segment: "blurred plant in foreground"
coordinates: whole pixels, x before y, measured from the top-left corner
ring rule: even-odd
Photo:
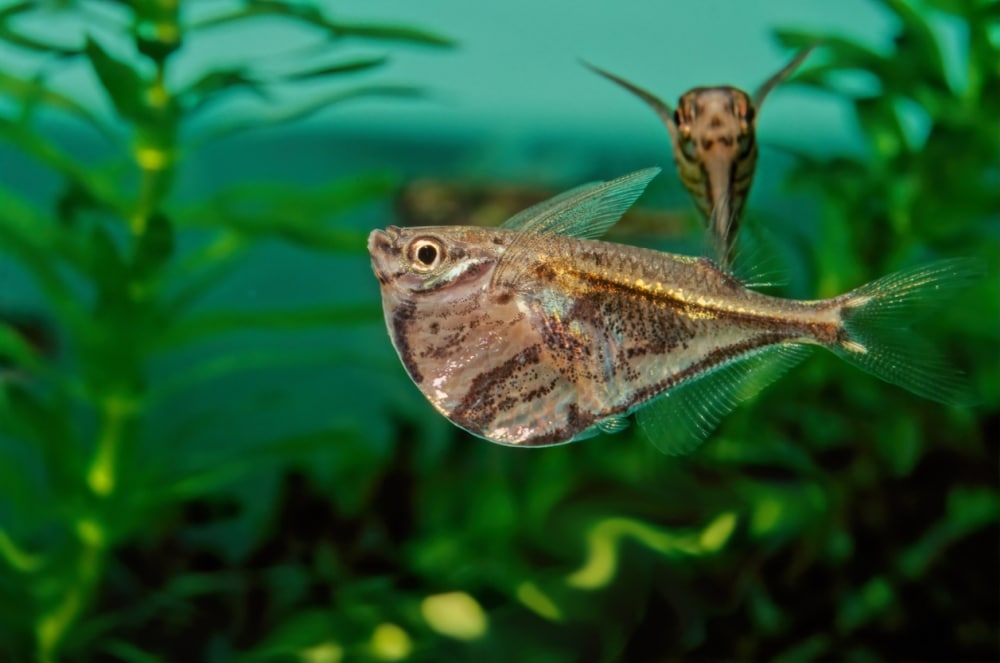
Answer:
[[[391,188],[385,177],[357,177],[317,189],[245,182],[194,202],[179,200],[170,185],[199,145],[197,114],[231,90],[266,92],[271,82],[242,66],[171,85],[167,69],[183,39],[220,29],[210,14],[201,25],[180,23],[171,3],[55,3],[90,22],[114,17],[112,35],[131,23],[139,53],[127,65],[100,36],[84,47],[40,44],[13,28],[38,3],[20,3],[0,14],[0,38],[55,55],[37,78],[0,74],[0,90],[19,112],[0,116],[0,136],[53,174],[60,193],[50,209],[0,184],[0,248],[41,290],[65,351],[50,359],[33,317],[0,327],[0,430],[0,657],[131,661],[336,661],[985,660],[996,659],[998,343],[997,242],[997,46],[990,35],[996,2],[878,0],[896,21],[895,46],[880,53],[841,38],[782,32],[788,46],[826,40],[799,79],[844,99],[843,74],[860,70],[876,80],[879,94],[851,99],[866,155],[800,156],[789,183],[811,190],[819,202],[814,256],[819,295],[841,291],[904,265],[946,255],[982,255],[991,276],[924,325],[927,335],[968,370],[984,402],[972,410],[936,406],[818,354],[726,420],[720,431],[693,456],[667,459],[628,433],[535,452],[497,447],[458,432],[423,405],[391,352],[364,252],[363,232],[353,233],[338,214]],[[236,440],[230,449],[193,449],[185,431],[232,428],[250,407],[272,416],[270,399],[233,409],[233,382],[260,380],[263,366],[297,361],[287,352],[246,346],[243,329],[291,334],[321,325],[355,325],[381,342],[382,356],[338,348],[326,358],[374,374],[386,416],[375,422],[357,414],[334,424],[320,412],[309,412],[304,432],[266,431],[264,444]],[[372,304],[294,311],[220,310],[204,304],[264,238],[279,238],[342,257],[371,285]],[[239,2],[232,22],[268,14],[334,36],[381,37],[437,44],[440,40],[412,30],[339,25],[299,3]],[[110,94],[123,126],[116,129],[46,82],[58,65],[85,57]],[[80,163],[48,136],[39,115],[68,114],[106,134],[116,148],[104,163]],[[924,18],[933,7],[969,35],[958,82],[943,76],[938,43]],[[210,413],[193,419],[179,407],[192,394],[208,394]],[[338,80],[352,65],[337,62],[296,70]],[[184,349],[208,344],[210,359],[186,366]],[[290,375],[297,400],[310,387]],[[376,398],[364,392],[349,407]]]
[[[119,3],[65,0],[60,2],[16,2],[0,10],[0,39],[8,47],[36,56],[37,70],[26,77],[0,70],[0,138],[44,169],[58,188],[55,199],[38,202],[0,181],[0,256],[23,269],[40,292],[65,350],[56,358],[43,356],[16,324],[0,322],[0,356],[6,365],[0,395],[0,659],[53,661],[63,653],[77,660],[101,651],[100,639],[144,605],[133,595],[123,612],[87,615],[99,589],[114,585],[113,555],[173,505],[220,485],[204,475],[219,468],[192,463],[191,450],[149,423],[151,412],[168,410],[176,394],[224,376],[251,374],[261,368],[260,354],[228,352],[222,357],[157,375],[158,358],[207,342],[223,343],[236,332],[349,324],[381,318],[377,305],[361,310],[344,306],[282,311],[198,311],[198,303],[238,267],[245,252],[261,238],[278,238],[328,252],[356,252],[364,236],[340,226],[338,216],[386,195],[396,186],[389,175],[355,173],[348,179],[318,187],[238,184],[197,202],[179,201],[173,194],[177,174],[205,143],[255,127],[270,127],[298,120],[350,99],[368,96],[415,97],[420,89],[393,85],[338,86],[299,106],[281,102],[285,90],[380,68],[387,57],[329,58],[344,41],[399,42],[439,47],[450,45],[447,39],[410,27],[337,22],[308,4],[270,0],[223,4],[199,2],[200,19],[188,20],[195,3],[172,0],[131,0]],[[170,74],[187,41],[216,38],[232,25],[258,17],[284,20],[326,42],[311,52],[271,53],[258,44],[255,64],[209,69],[186,81]],[[113,122],[48,82],[81,58],[87,62],[117,115]],[[207,109],[240,90],[276,107],[270,116],[237,121],[202,121]],[[52,128],[68,124],[103,138],[106,157],[89,163],[53,139]],[[248,458],[215,458],[233,481]],[[315,444],[353,432],[336,429],[314,431]],[[50,20],[60,30],[38,30]],[[269,362],[289,361],[276,354]]]

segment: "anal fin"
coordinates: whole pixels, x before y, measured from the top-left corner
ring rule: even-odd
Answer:
[[[700,377],[676,386],[636,412],[637,425],[644,436],[662,452],[669,455],[681,455],[691,452],[705,440],[723,418],[741,402],[747,400],[777,379],[809,354],[810,346],[790,342],[766,347],[720,367]]]

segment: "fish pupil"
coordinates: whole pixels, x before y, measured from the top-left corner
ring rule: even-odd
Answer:
[[[424,245],[419,248],[417,252],[417,258],[422,264],[429,265],[433,264],[437,257],[437,249],[431,245]]]

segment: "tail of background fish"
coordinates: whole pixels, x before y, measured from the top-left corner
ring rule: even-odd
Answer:
[[[951,259],[888,275],[846,294],[841,312],[846,337],[830,349],[847,361],[884,380],[898,385],[920,396],[948,404],[967,405],[977,400],[963,374],[949,365],[940,352],[909,329],[909,324],[933,308],[934,303],[941,303],[983,276],[982,264],[973,259]]]

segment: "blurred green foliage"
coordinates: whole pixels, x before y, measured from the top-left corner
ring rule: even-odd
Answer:
[[[28,79],[0,71],[0,93],[17,112],[0,116],[0,137],[53,176],[58,193],[43,206],[0,181],[0,256],[22,268],[41,296],[61,347],[54,354],[21,317],[0,324],[0,660],[291,661],[877,660],[991,660],[997,657],[999,322],[997,281],[1000,101],[994,1],[881,1],[898,23],[893,48],[881,53],[839,37],[782,31],[785,45],[824,44],[796,81],[851,99],[866,154],[799,157],[788,184],[816,196],[813,293],[833,295],[900,266],[946,255],[981,255],[990,276],[923,327],[970,374],[983,403],[972,410],[933,405],[824,356],[815,356],[726,420],[712,440],[689,458],[666,458],[628,434],[530,453],[474,441],[430,411],[396,362],[387,338],[373,357],[352,346],[301,357],[245,335],[265,331],[281,339],[309,330],[355,328],[384,339],[379,303],[343,301],[318,308],[267,310],[224,307],[211,298],[263,242],[278,241],[346,261],[364,258],[364,234],[345,223],[348,213],[393,191],[393,176],[359,173],[320,187],[242,181],[191,201],[175,195],[177,175],[209,140],[292,121],[363,94],[413,97],[419,90],[391,85],[339,86],[348,74],[376,74],[384,56],[287,66],[285,74],[264,76],[249,66],[208,71],[178,87],[167,82],[170,63],[189,37],[262,15],[294,22],[337,41],[352,39],[445,46],[448,40],[410,27],[342,24],[304,3],[247,0],[235,11],[186,24],[177,1],[133,0],[94,14],[92,2],[63,0],[49,9],[104,27],[78,44],[52,43],[19,32],[17,17],[41,10],[34,2],[15,3],[0,13],[0,40],[61,62],[87,61],[117,114],[113,123],[50,85],[51,67]],[[222,439],[240,412],[277,407],[269,400],[237,404],[238,384],[267,374],[293,383],[297,363],[363,370],[377,383],[382,419],[320,413],[293,430],[265,430],[259,440],[207,447],[191,442],[213,426]],[[277,87],[311,79],[338,85],[300,108],[275,107],[272,116],[225,124],[197,122],[208,107],[238,90],[272,101]],[[950,79],[925,13],[934,11],[961,23],[969,35],[961,82]],[[45,130],[54,116],[69,118],[108,141],[108,157],[96,163],[79,160]],[[872,96],[851,97],[842,78],[860,71],[878,80]],[[179,404],[193,393],[207,393],[208,412],[188,412]],[[908,130],[913,115],[925,132]]]

